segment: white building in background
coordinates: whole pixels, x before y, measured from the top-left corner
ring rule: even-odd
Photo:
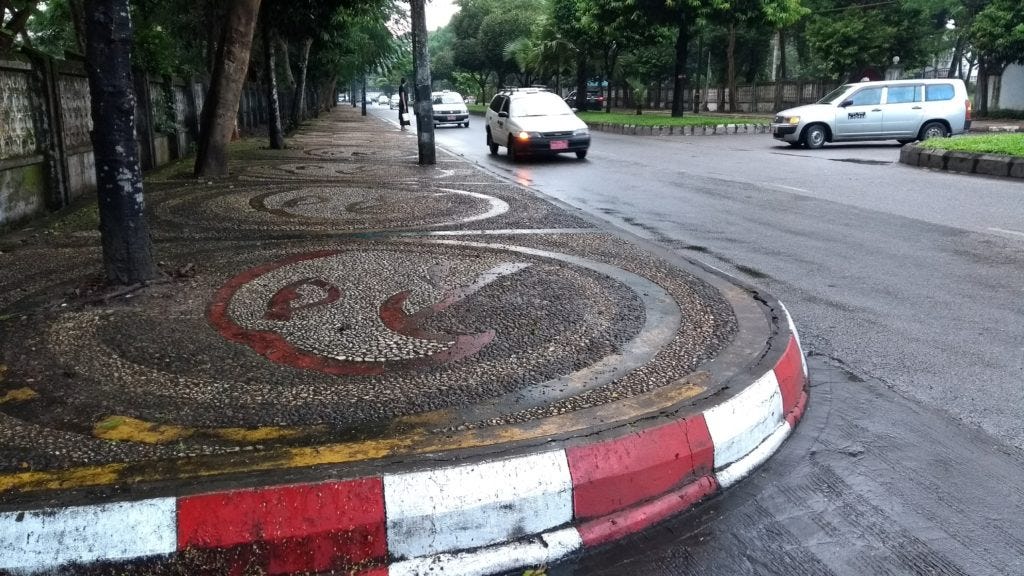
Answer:
[[[989,109],[1003,109],[1024,110],[1024,64],[1012,64],[1007,67],[1000,77],[993,77],[989,79]]]

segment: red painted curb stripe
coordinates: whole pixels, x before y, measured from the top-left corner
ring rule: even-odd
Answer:
[[[266,559],[265,568],[272,573],[322,571],[330,568],[385,561],[387,555],[383,485],[381,478],[366,478],[343,482],[236,491],[187,497],[178,500],[178,550],[189,548],[224,548],[255,544],[262,549],[257,555]]]
[[[703,416],[675,422],[609,441],[565,449],[573,484],[574,517],[578,519],[597,518],[633,505],[666,492],[712,470],[714,450]]]
[[[675,490],[645,504],[581,524],[578,528],[584,546],[589,548],[613,541],[637,532],[658,522],[691,507],[701,500],[716,492],[719,486],[713,476],[704,476],[680,489]]]
[[[795,338],[790,336],[786,349],[774,369],[776,377],[783,400],[783,414],[788,414],[795,408],[804,391],[805,383],[800,347]]]
[[[802,417],[805,410],[808,399],[808,394],[805,390],[801,395],[794,409],[785,416],[788,423],[790,424],[791,428],[795,427],[797,423]]]

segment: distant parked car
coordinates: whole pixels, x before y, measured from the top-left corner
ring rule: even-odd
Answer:
[[[391,96],[389,103],[390,109],[397,109],[399,105],[400,99],[399,95],[395,94]]]
[[[598,89],[588,90],[586,100],[587,102],[586,109],[599,111],[604,109],[605,99]],[[564,99],[566,103],[571,108],[576,109],[577,103],[577,91],[574,90],[570,92],[568,96]]]
[[[390,105],[389,104],[390,100],[388,96],[383,94],[378,98],[378,104],[384,106]]]
[[[771,125],[772,136],[793,146],[803,146],[814,149],[822,147],[826,142],[877,140],[896,140],[904,144],[918,140],[964,133],[969,130],[971,122],[971,105],[963,81],[958,79],[919,79],[852,83],[841,86],[814,104],[783,110],[776,115]]]

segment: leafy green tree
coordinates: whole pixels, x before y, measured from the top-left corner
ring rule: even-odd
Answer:
[[[71,9],[68,0],[52,0],[46,4],[46,10],[36,11],[26,24],[26,29],[31,40],[31,47],[55,58],[63,58],[65,51],[70,51],[84,54],[84,35],[73,26]],[[0,44],[4,33],[0,32]]]
[[[807,13],[807,9],[800,4],[800,0],[730,0],[729,10],[715,12],[712,18],[726,30],[726,72],[725,77],[729,95],[728,108],[730,112],[737,112],[737,37],[745,37],[740,46],[741,51],[746,50],[743,60],[748,64],[747,69],[759,70],[768,57],[768,46],[766,41],[774,31],[791,24]]]
[[[0,0],[0,52],[10,50],[19,35],[25,42],[28,38],[27,27],[30,19],[36,12],[40,2],[35,0]]]
[[[456,0],[459,10],[453,16],[449,24],[455,39],[453,46],[453,63],[455,67],[469,74],[477,88],[480,102],[485,100],[487,83],[492,74],[492,70],[488,65],[485,47],[479,33],[480,28],[484,20],[495,8],[495,0]]]
[[[631,47],[622,53],[616,74],[616,79],[624,82],[629,85],[629,79],[642,79],[647,85],[663,82],[671,77],[674,65],[674,47],[675,31],[665,27],[658,27],[653,30],[657,35],[656,39],[643,45]]]
[[[587,101],[587,84],[590,76],[589,72],[591,68],[591,55],[595,49],[596,41],[592,20],[588,20],[586,16],[591,7],[588,0],[550,0],[549,8],[550,12],[550,19],[553,24],[555,34],[570,46],[575,57],[576,108],[582,110],[586,109]]]
[[[727,0],[622,0],[642,11],[651,22],[673,27],[676,31],[675,46],[675,58],[673,74],[673,90],[672,117],[683,116],[683,97],[687,83],[687,66],[688,50],[692,34],[699,19],[728,8]]]
[[[432,80],[436,86],[452,88],[454,84],[454,72],[456,71],[454,61],[454,46],[455,38],[450,26],[445,26],[437,29],[428,35],[428,46]],[[409,68],[411,72],[411,58]]]
[[[540,3],[535,0],[519,0],[515,10],[493,10],[483,18],[477,31],[485,67],[493,72],[498,88],[505,82],[507,76],[515,72],[516,66],[514,59],[506,57],[506,47],[524,36],[524,32],[528,33],[538,27],[540,18]]]
[[[944,23],[928,6],[914,0],[898,0],[888,3],[880,3],[874,0],[856,0],[852,3],[833,4],[832,0],[810,0],[808,5],[812,10],[805,32],[810,51],[809,55],[819,73],[841,80],[854,79],[869,73],[878,74],[890,64],[894,56],[898,56],[903,66],[913,68],[927,63],[934,52],[936,36],[941,36],[945,32]]]
[[[1018,0],[991,0],[974,18],[968,33],[972,44],[978,54],[979,68],[976,102],[980,114],[984,115],[988,113],[989,90],[988,92],[989,77],[993,75],[1001,75],[1007,65],[1024,61],[1024,5]],[[992,99],[998,101],[998,92]]]

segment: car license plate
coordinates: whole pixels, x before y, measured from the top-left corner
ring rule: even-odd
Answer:
[[[554,140],[550,142],[550,149],[555,150],[562,150],[567,149],[569,144],[567,140]]]
[[[456,116],[452,115],[450,115],[446,118],[451,121],[452,121],[456,120]]]

